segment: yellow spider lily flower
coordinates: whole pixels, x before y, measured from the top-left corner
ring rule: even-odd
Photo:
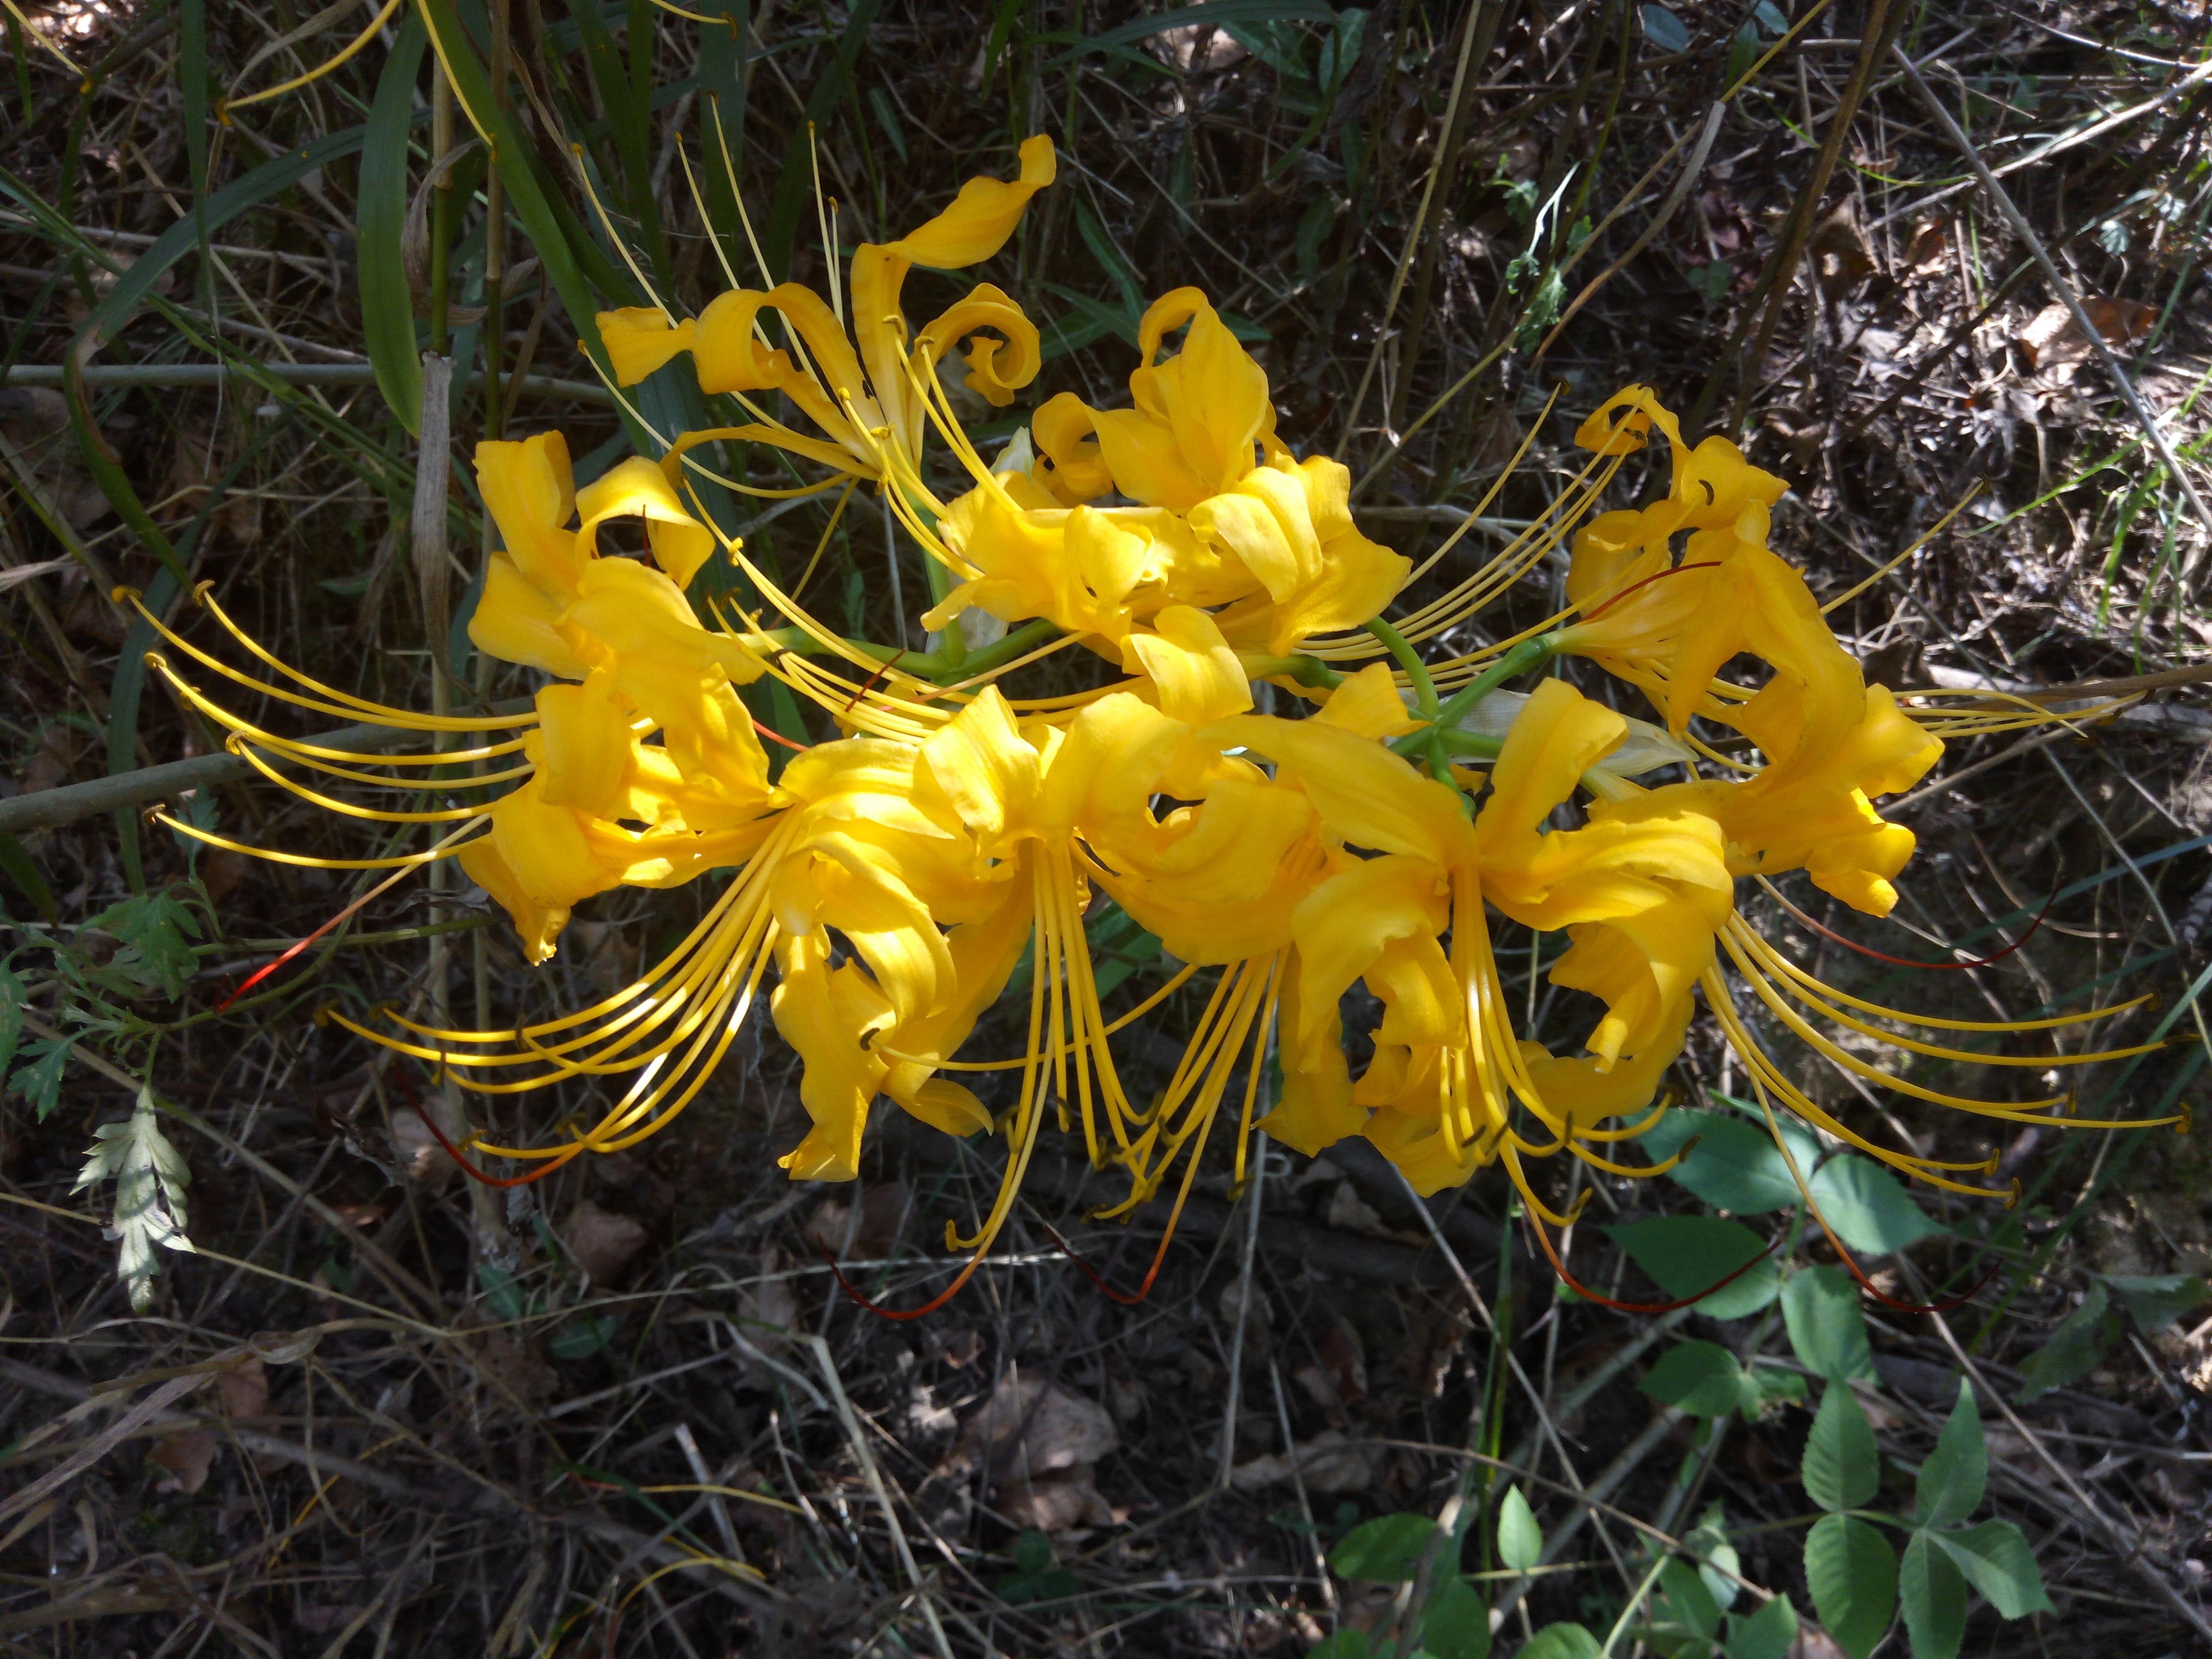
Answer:
[[[768,442],[857,478],[890,481],[902,489],[920,485],[918,464],[928,404],[920,391],[942,358],[967,339],[968,386],[1001,406],[1034,377],[1042,362],[1037,331],[1011,298],[991,284],[981,284],[910,338],[901,302],[905,279],[915,264],[959,270],[994,257],[1012,234],[1030,198],[1056,176],[1052,140],[1038,134],[1021,144],[1019,177],[1012,182],[969,179],[947,210],[896,242],[861,245],[851,265],[851,334],[836,311],[812,290],[789,282],[763,291],[740,289],[720,295],[696,319],[677,322],[659,307],[632,307],[599,314],[598,323],[621,386],[635,385],[684,350],[692,354],[702,390],[714,392],[781,392],[825,434],[811,439],[766,416],[742,427],[686,434],[669,459],[696,443],[720,437]],[[767,344],[759,321],[763,309],[779,313],[798,354]]]

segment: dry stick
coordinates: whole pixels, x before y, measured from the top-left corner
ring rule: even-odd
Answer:
[[[186,793],[258,776],[253,767],[242,758],[226,750],[0,799],[0,834],[20,834],[58,828],[117,809],[170,799]],[[419,741],[424,734],[418,730],[367,723],[335,729],[313,738],[318,746],[363,754],[388,751]],[[532,706],[527,700],[508,699],[489,706],[495,714],[524,714]],[[290,764],[281,754],[264,757],[271,764]]]
[[[1249,1204],[1237,1280],[1237,1325],[1231,1339],[1225,1407],[1216,1486],[1224,1490],[1229,1485],[1235,1459],[1237,1423],[1241,1412],[1242,1364],[1252,1307],[1252,1291],[1264,1191],[1264,1180],[1268,1139],[1264,1132],[1255,1132],[1251,1177],[1243,1199]],[[1295,1461],[1296,1447],[1290,1448]]]
[[[1941,1316],[1930,1315],[1930,1323],[1972,1381],[1996,1403],[2011,1426],[2079,1504],[2079,1513],[2095,1523],[2113,1547],[2173,1611],[2209,1641],[2212,1641],[2212,1625],[2200,1607],[2183,1595],[2148,1559],[2141,1536],[2131,1537],[2121,1523],[2107,1515],[2069,1467],[2055,1458],[1980,1370]]]
[[[1546,336],[1531,359],[1532,365],[1543,357],[1561,332],[1597,291],[1635,258],[1663,231],[1699,178],[1728,106],[1724,99],[1712,106],[1688,161],[1658,210],[1626,250],[1578,292]]]
[[[1892,51],[1902,67],[1905,76],[1939,126],[1976,175],[1992,204],[2029,251],[2051,288],[2067,307],[2075,325],[2099,356],[2118,391],[2195,511],[2205,536],[2180,565],[2176,582],[2185,585],[2212,544],[2212,514],[2155,417],[2142,399],[2126,370],[2016,204],[1905,52],[1893,46]]]
[[[1819,207],[1881,56],[1893,42],[1908,12],[1906,7],[1893,7],[1890,0],[1872,0],[1856,62],[1843,94],[1831,116],[1814,169],[1795,204],[1784,242],[1765,276],[1766,295],[1752,349],[1739,371],[1739,387],[1726,428],[1731,434],[1740,430],[1783,311],[1794,288],[1794,278],[1811,235]]]
[[[1383,309],[1376,324],[1376,339],[1349,406],[1338,447],[1340,451],[1347,445],[1390,335],[1390,324],[1405,287],[1408,271],[1428,222],[1439,178],[1447,165],[1447,156],[1440,145],[1427,174],[1419,205],[1396,266]],[[1504,0],[1475,0],[1468,8],[1445,116],[1444,130],[1449,132],[1457,125],[1462,104],[1468,96],[1474,46],[1484,11],[1501,9]]]
[[[213,386],[263,377],[296,386],[366,387],[375,384],[374,366],[365,363],[240,362],[237,363],[169,363],[87,366],[82,375],[87,386],[139,387]],[[506,382],[508,397],[518,392],[611,407],[614,399],[603,385],[526,374]],[[64,370],[58,365],[15,365],[0,372],[0,385],[13,386],[58,386],[64,384]],[[483,385],[485,378],[480,370],[465,378],[471,386]]]

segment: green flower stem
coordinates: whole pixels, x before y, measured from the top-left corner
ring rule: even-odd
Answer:
[[[1436,689],[1425,664],[1409,642],[1392,626],[1376,617],[1364,624],[1367,630],[1383,644],[1407,675],[1417,698],[1417,711],[1425,720],[1434,720],[1439,713]]]
[[[1243,653],[1240,659],[1249,679],[1255,681],[1286,677],[1299,684],[1318,690],[1333,690],[1342,684],[1346,676],[1331,669],[1319,659],[1304,653],[1284,656],[1259,653]]]
[[[1451,726],[1485,696],[1507,681],[1542,665],[1554,653],[1556,635],[1545,635],[1523,641],[1508,650],[1493,664],[1444,703],[1436,715],[1437,724]]]

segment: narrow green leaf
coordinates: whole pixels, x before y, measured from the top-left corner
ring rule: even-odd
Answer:
[[[2018,1528],[2009,1522],[1990,1521],[1965,1530],[1928,1533],[1927,1536],[1942,1549],[1970,1583],[2008,1620],[2054,1609],[2047,1596],[2031,1548]]]
[[[453,0],[419,0],[418,12],[428,26],[431,43],[446,67],[467,117],[493,136],[493,156],[516,216],[580,335],[581,348],[612,377],[593,319],[599,307],[592,283],[627,304],[636,301],[631,282],[597,247],[587,232],[571,216],[566,223],[532,163],[532,149],[510,116],[499,111],[493,100],[489,73],[459,20]],[[592,264],[591,280],[586,279],[585,263]]]
[[[789,274],[792,253],[814,184],[810,136],[823,125],[840,100],[882,0],[854,0],[830,62],[824,66],[808,96],[802,121],[793,123],[763,240],[763,254],[774,280],[783,281]]]
[[[1907,1543],[1899,1582],[1899,1598],[1914,1659],[1957,1659],[1965,1631],[1966,1582],[1957,1565],[1933,1541],[1930,1533],[1917,1531]]]
[[[1704,1216],[1658,1217],[1607,1227],[1607,1235],[1673,1297],[1683,1297],[1710,1291],[1696,1305],[1700,1312],[1722,1319],[1742,1317],[1767,1306],[1778,1292],[1779,1273],[1760,1237],[1741,1223]]]
[[[1412,1577],[1437,1529],[1435,1522],[1425,1515],[1406,1512],[1379,1516],[1352,1529],[1329,1554],[1330,1568],[1346,1578],[1389,1583],[1401,1582]]]
[[[1970,1384],[1961,1378],[1957,1401],[1933,1449],[1921,1468],[1916,1491],[1916,1522],[1923,1528],[1947,1527],[1964,1521],[1981,1503],[1986,1484],[1987,1455],[1983,1428]]]
[[[1932,1234],[1948,1231],[1918,1207],[1896,1178],[1869,1159],[1847,1152],[1827,1160],[1812,1176],[1809,1183],[1814,1200],[1838,1234],[1852,1249],[1871,1255],[1891,1254]]]
[[[1787,1659],[1798,1634],[1799,1620],[1794,1607],[1787,1595],[1777,1595],[1751,1616],[1735,1618],[1724,1650],[1727,1659]]]
[[[412,298],[405,276],[403,244],[408,197],[409,132],[412,121],[415,88],[428,38],[422,18],[410,13],[381,70],[364,137],[356,202],[357,272],[365,345],[385,402],[410,434],[420,434],[422,376]]]
[[[1832,1514],[1816,1522],[1807,1539],[1803,1558],[1807,1580],[1818,1620],[1850,1659],[1865,1659],[1889,1627],[1897,1604],[1898,1573],[1896,1555],[1885,1538],[1871,1525],[1853,1516]]]
[[[1733,1353],[1716,1344],[1701,1340],[1681,1343],[1665,1353],[1639,1384],[1640,1390],[1654,1399],[1698,1417],[1721,1417],[1736,1410],[1743,1402],[1747,1376]]]
[[[763,283],[762,274],[753,269],[732,182],[743,164],[750,0],[695,0],[691,9],[722,18],[719,23],[701,26],[699,39],[699,78],[704,99],[700,118],[701,155],[697,174],[705,195],[708,232],[717,239],[724,262],[745,282]]]
[[[1508,1488],[1499,1509],[1497,1540],[1499,1560],[1514,1571],[1527,1572],[1540,1564],[1543,1542],[1542,1531],[1524,1497],[1516,1486]]]
[[[1879,1489],[1879,1455],[1870,1425],[1849,1384],[1838,1380],[1826,1388],[1801,1462],[1801,1479],[1809,1498],[1821,1508],[1835,1512],[1865,1506]]]
[[[2110,1311],[2108,1293],[2105,1283],[2093,1283],[2081,1302],[2051,1334],[2022,1367],[2022,1384],[2017,1398],[2024,1402],[2080,1379],[2093,1369],[2119,1334],[2118,1317]]]
[[[1782,1301],[1788,1337],[1798,1358],[1814,1374],[1831,1378],[1875,1379],[1875,1373],[1863,1310],[1855,1283],[1840,1267],[1821,1265],[1796,1273],[1784,1285]]]
[[[37,866],[15,836],[0,832],[0,872],[4,872],[21,891],[43,919],[51,923],[58,917],[58,907],[51,888]],[[0,1068],[5,1068],[5,1056],[0,1054]]]

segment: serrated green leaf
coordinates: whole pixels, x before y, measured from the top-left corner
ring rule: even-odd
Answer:
[[[38,1120],[44,1121],[58,1108],[69,1053],[77,1038],[68,1036],[38,1040],[24,1046],[21,1053],[27,1062],[18,1067],[9,1079],[9,1089],[24,1097]]]
[[[1832,1382],[1826,1388],[1802,1457],[1800,1476],[1808,1496],[1818,1506],[1834,1512],[1861,1507],[1869,1502],[1879,1487],[1879,1455],[1871,1428],[1863,1409],[1847,1382]]]
[[[1895,1177],[1870,1160],[1851,1152],[1830,1158],[1814,1172],[1809,1183],[1815,1202],[1839,1237],[1854,1250],[1870,1255],[1891,1254],[1932,1234],[1948,1231],[1919,1207]]]
[[[1799,1622],[1794,1606],[1786,1595],[1776,1595],[1750,1616],[1733,1619],[1729,1639],[1723,1650],[1727,1659],[1787,1659],[1798,1632]]]
[[[2092,1370],[2119,1334],[2118,1317],[2111,1313],[2106,1285],[2093,1282],[2081,1304],[2055,1328],[2022,1367],[2022,1383],[2017,1397],[2023,1402],[2076,1381]]]
[[[410,13],[383,64],[366,128],[356,197],[356,267],[364,343],[384,402],[410,434],[421,431],[422,375],[412,299],[404,269],[404,234],[408,202],[409,131],[412,122],[415,88],[428,36],[420,16]]]
[[[1897,1602],[1898,1582],[1897,1557],[1887,1540],[1872,1525],[1854,1516],[1833,1514],[1820,1518],[1808,1535],[1804,1554],[1806,1577],[1818,1620],[1850,1659],[1865,1659],[1888,1629]]]
[[[1598,1659],[1601,1649],[1596,1638],[1580,1624],[1563,1622],[1543,1626],[1520,1650],[1517,1659]]]
[[[27,1000],[27,990],[21,978],[9,967],[0,963],[0,1073],[4,1073],[14,1060],[21,1037]]]
[[[1486,1659],[1492,1645],[1487,1607],[1483,1596],[1465,1579],[1455,1575],[1437,1589],[1421,1615],[1421,1646],[1434,1659]]]
[[[1509,1487],[1500,1504],[1497,1525],[1497,1545],[1500,1563],[1515,1571],[1526,1572],[1540,1564],[1543,1541],[1542,1531],[1518,1486]]]
[[[1964,1633],[1966,1582],[1957,1565],[1934,1542],[1930,1533],[1917,1531],[1907,1543],[1899,1581],[1899,1599],[1914,1659],[1957,1659]]]
[[[1723,1417],[1745,1407],[1747,1394],[1753,1415],[1761,1399],[1756,1386],[1731,1352],[1711,1342],[1695,1340],[1680,1344],[1663,1355],[1638,1386],[1650,1397],[1698,1417]]]
[[[2033,1554],[2021,1530],[2011,1522],[1994,1520],[1960,1531],[1931,1532],[1926,1535],[1942,1549],[1970,1583],[2008,1620],[2054,1609],[2046,1595]]]
[[[1873,1381],[1875,1374],[1863,1310],[1855,1283],[1841,1268],[1824,1265],[1797,1272],[1783,1285],[1782,1304],[1789,1340],[1799,1360],[1817,1376]]]
[[[1604,1231],[1649,1276],[1674,1298],[1710,1291],[1695,1304],[1699,1311],[1720,1319],[1743,1317],[1768,1305],[1778,1292],[1779,1273],[1760,1237],[1741,1223],[1704,1216],[1669,1216],[1613,1225]]]
[[[1661,1618],[1694,1635],[1698,1639],[1709,1643],[1718,1635],[1723,1611],[1693,1567],[1677,1558],[1667,1560],[1659,1570],[1659,1598],[1656,1608]]]
[[[2212,1294],[2203,1279],[2193,1275],[2174,1274],[2147,1276],[2109,1276],[2106,1281],[2132,1319],[2145,1330],[2159,1329],[2200,1307]]]
[[[1983,1428],[1971,1387],[1962,1378],[1956,1402],[1934,1449],[1922,1466],[1917,1484],[1915,1521],[1922,1528],[1948,1527],[1962,1522],[1980,1505],[1986,1485],[1987,1454]]]
[[[201,937],[201,921],[171,889],[133,896],[94,917],[85,925],[118,941],[122,947],[93,977],[104,986],[125,994],[156,991],[173,1000],[184,994],[198,966],[190,941]]]
[[[1329,1565],[1341,1577],[1389,1583],[1402,1582],[1413,1575],[1437,1529],[1435,1522],[1427,1516],[1403,1511],[1363,1522],[1345,1537],[1330,1553]]]

